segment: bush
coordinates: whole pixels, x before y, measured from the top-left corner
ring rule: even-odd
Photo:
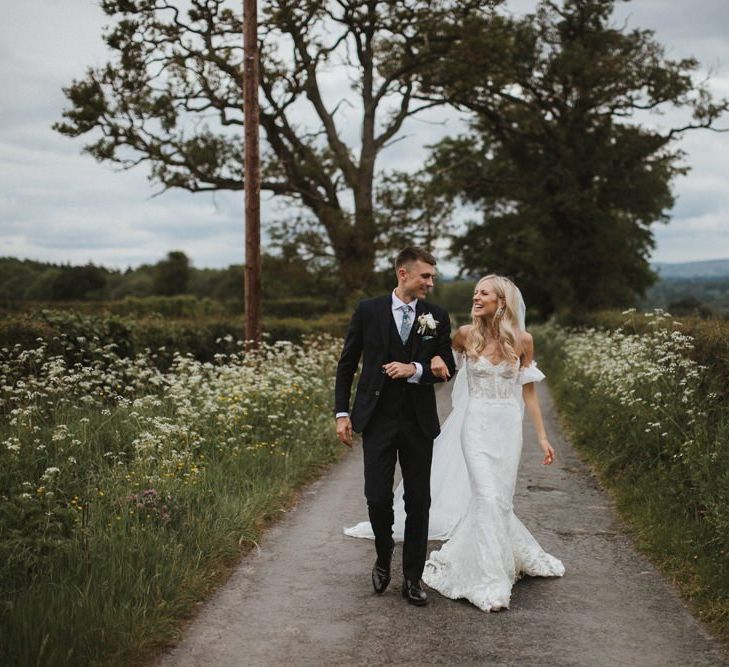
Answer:
[[[26,313],[37,316],[44,310],[54,310],[94,315],[114,315],[138,318],[159,315],[167,318],[184,319],[204,319],[212,317],[243,316],[244,310],[242,299],[220,299],[202,298],[192,295],[179,295],[175,296],[127,296],[121,299],[102,301],[81,301],[45,302],[10,301],[0,304],[0,310],[9,313]],[[317,297],[292,297],[294,298],[266,299],[263,304],[264,318],[290,318],[315,319],[325,314],[344,311],[344,302],[340,299],[329,299]]]
[[[346,332],[351,317],[350,313],[331,313],[315,319],[289,318],[264,318],[264,334],[272,340],[279,340],[300,341],[308,335],[321,334],[328,334],[342,338]]]
[[[318,317],[324,314],[341,311],[345,304],[338,299],[328,300],[323,298],[311,297],[298,297],[285,299],[265,300],[263,304],[264,316],[268,317],[285,318],[297,318],[310,319]]]
[[[591,324],[601,323],[602,328],[587,327],[567,328],[553,324],[532,329],[553,394],[568,423],[574,444],[586,455],[604,484],[615,493],[620,511],[632,525],[639,545],[682,586],[684,594],[698,606],[700,613],[725,639],[729,639],[729,447],[729,398],[727,394],[726,362],[729,349],[726,324],[693,320],[679,322],[659,311],[645,314],[622,313],[623,327],[619,327],[616,313],[601,313],[590,316]]]
[[[202,318],[172,319],[156,315],[136,319],[114,315],[89,315],[76,312],[45,310],[36,315],[24,314],[6,316],[0,324],[0,347],[31,349],[44,342],[52,354],[61,354],[68,363],[84,362],[91,358],[90,349],[113,345],[118,356],[129,357],[149,351],[158,368],[168,369],[175,353],[190,355],[200,361],[213,361],[217,355],[238,349],[238,342],[244,339],[244,317],[217,316]],[[271,342],[283,340],[301,342],[306,336],[314,334],[344,335],[349,319],[349,314],[329,314],[316,319],[266,317],[263,322],[265,338]]]
[[[655,311],[660,319],[672,322],[674,326],[684,334],[691,337],[693,347],[686,353],[698,363],[706,366],[711,370],[703,376],[703,394],[716,393],[729,403],[729,321],[722,319],[703,319],[699,317],[671,317],[659,309]],[[587,328],[594,328],[604,330],[614,330],[621,329],[628,333],[637,335],[648,334],[654,329],[655,313],[642,313],[632,309],[627,311],[610,310],[584,314],[577,318],[562,319],[558,321],[560,325],[581,330]]]
[[[226,305],[222,302],[206,298],[201,299],[190,295],[164,296],[149,297],[127,297],[121,300],[98,304],[101,310],[112,314],[124,316],[134,316],[157,315],[173,318],[204,318],[214,316],[221,316],[229,314]]]
[[[87,364],[69,364],[42,345],[30,350],[0,350],[0,493],[0,665],[38,665],[142,664],[148,662],[150,650],[170,640],[178,625],[234,565],[241,552],[257,542],[262,528],[290,502],[296,489],[315,475],[340,452],[332,427],[333,375],[341,342],[326,336],[299,346],[282,341],[256,352],[224,354],[207,364],[176,354],[168,371],[160,371],[151,355],[122,358],[110,347],[98,347],[88,335]]]

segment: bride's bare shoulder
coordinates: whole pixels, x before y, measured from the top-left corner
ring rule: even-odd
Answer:
[[[452,346],[455,350],[459,351],[463,351],[465,348],[465,343],[468,335],[473,325],[463,325],[457,329],[454,336],[452,340]]]
[[[518,343],[520,356],[523,361],[530,363],[533,358],[534,352],[534,344],[532,335],[526,331],[521,331],[519,334],[519,338]]]
[[[519,332],[519,343],[521,347],[533,348],[533,339],[532,335],[528,332],[524,330]]]

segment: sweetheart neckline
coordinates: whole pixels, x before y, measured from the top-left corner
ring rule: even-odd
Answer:
[[[490,365],[495,368],[505,363],[508,363],[508,360],[504,359],[503,359],[497,363],[492,362],[487,356],[483,355],[479,355],[478,359],[474,362],[472,363],[477,363],[478,361],[483,360],[487,362]]]

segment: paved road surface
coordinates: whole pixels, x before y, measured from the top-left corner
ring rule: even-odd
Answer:
[[[203,608],[178,645],[157,663],[166,667],[177,666],[442,664],[540,666],[708,666],[729,665],[719,644],[710,638],[689,613],[675,592],[633,548],[630,540],[622,533],[609,502],[561,434],[547,388],[540,385],[540,397],[550,438],[557,451],[557,461],[551,468],[540,466],[541,458],[531,426],[525,427],[525,444],[515,504],[517,514],[545,548],[565,562],[564,579],[523,579],[514,586],[510,611],[486,614],[465,602],[447,600],[431,590],[427,608],[410,607],[400,596],[400,580],[396,575],[384,596],[376,596],[371,589],[370,571],[375,554],[372,542],[344,537],[341,529],[364,518],[361,446],[348,455],[325,477],[307,488],[297,506],[264,536],[259,550],[248,555],[226,585]],[[442,415],[449,409],[448,390],[439,390],[439,409]],[[399,572],[398,548],[392,574]]]

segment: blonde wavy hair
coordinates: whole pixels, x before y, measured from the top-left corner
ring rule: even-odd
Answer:
[[[484,351],[487,339],[495,335],[499,351],[503,359],[514,365],[518,362],[520,355],[519,343],[521,331],[518,317],[519,305],[518,290],[512,281],[505,277],[493,274],[482,277],[477,284],[476,289],[485,282],[490,281],[497,297],[502,300],[504,305],[500,305],[492,320],[472,315],[472,325],[465,342],[465,350],[467,355],[474,359],[479,357]]]

